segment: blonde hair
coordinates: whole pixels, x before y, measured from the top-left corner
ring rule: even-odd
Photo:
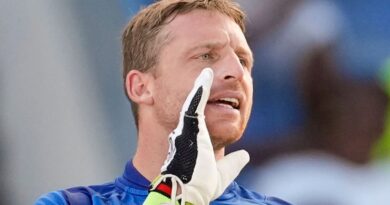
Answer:
[[[123,61],[123,78],[125,83],[128,72],[134,69],[143,72],[151,71],[153,67],[157,64],[158,56],[161,49],[164,45],[164,36],[161,36],[161,31],[164,25],[168,24],[170,20],[174,19],[176,15],[188,13],[194,10],[199,9],[214,11],[219,12],[231,18],[239,25],[243,32],[245,32],[245,27],[244,23],[245,19],[245,15],[237,3],[236,3],[231,0],[160,0],[141,10],[138,14],[133,17],[124,30],[122,37]],[[132,102],[129,98],[137,127],[138,127],[138,107],[136,103]]]

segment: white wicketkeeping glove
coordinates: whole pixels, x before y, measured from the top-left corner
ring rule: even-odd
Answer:
[[[193,88],[184,103],[181,111],[178,126],[169,136],[169,150],[167,158],[161,169],[161,175],[155,179],[151,186],[150,193],[157,192],[169,198],[170,204],[176,204],[178,199],[181,204],[190,203],[196,205],[207,205],[213,200],[219,197],[227,187],[237,176],[242,169],[249,161],[249,156],[247,152],[243,150],[232,153],[217,161],[215,160],[214,152],[208,131],[206,125],[204,111],[208,100],[213,79],[213,71],[209,68],[205,68],[201,73],[196,80]],[[166,203],[160,203],[152,197],[148,197],[144,204],[168,204]]]

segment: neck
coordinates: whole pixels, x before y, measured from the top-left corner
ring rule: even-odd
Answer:
[[[162,126],[152,126],[142,127],[141,122],[140,124],[138,135],[138,142],[137,149],[135,155],[133,159],[133,163],[135,167],[144,177],[150,181],[152,181],[160,174],[160,170],[167,156],[168,150],[168,137],[170,132],[165,130]],[[225,149],[224,148],[214,151],[216,160],[223,158]]]
[[[220,148],[222,149],[214,150],[214,152],[216,160],[218,160],[222,159],[225,155],[225,149],[224,148]]]
[[[168,150],[168,137],[169,133],[160,131],[164,129],[159,129],[155,126],[144,128],[140,126],[139,128],[137,149],[135,155],[133,159],[133,163],[135,167],[144,177],[150,181],[154,180],[160,173],[160,169],[162,166],[167,156]]]

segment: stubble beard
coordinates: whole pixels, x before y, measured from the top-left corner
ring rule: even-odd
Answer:
[[[240,139],[243,133],[239,130],[237,130],[233,132],[216,132],[216,133],[211,130],[211,132],[209,132],[211,140],[214,150],[219,150],[224,148],[234,143]]]
[[[184,102],[185,96],[178,96],[174,99],[172,98],[168,98],[165,96],[176,96],[169,93],[165,93],[165,95],[160,96],[159,100],[160,102],[158,107],[156,107],[156,117],[159,124],[164,127],[167,133],[171,133],[178,125],[180,113],[182,108],[182,103],[179,102]],[[232,144],[237,141],[242,137],[244,128],[246,127],[245,119],[241,119],[240,124],[240,129],[228,134],[227,132],[210,129],[208,128],[213,125],[210,125],[206,120],[206,124],[213,148],[215,150],[219,150],[227,146]],[[165,137],[168,139],[168,136]]]
[[[167,106],[170,106],[170,108],[164,107],[158,108],[156,112],[157,114],[157,121],[158,119],[160,125],[166,129],[167,133],[171,132],[176,128],[178,124],[181,107],[178,103],[166,103]],[[213,130],[208,130],[213,148],[215,150],[219,150],[224,148],[227,146],[232,144],[237,141],[241,138],[242,134],[240,131],[236,131],[232,133],[229,134],[225,132],[223,133],[213,133]],[[175,107],[175,109],[172,108]],[[206,126],[209,127],[209,125]]]

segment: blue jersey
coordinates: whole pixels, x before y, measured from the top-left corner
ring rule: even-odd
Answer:
[[[148,193],[150,182],[137,171],[131,162],[128,162],[125,169],[124,174],[112,182],[100,185],[81,187],[76,187],[64,190],[57,191],[49,193],[41,197],[36,201],[35,205],[126,205],[142,205]],[[232,182],[221,196],[210,204],[213,205],[276,205],[289,205],[289,203],[274,197],[267,197],[248,190],[240,186],[236,182]]]

